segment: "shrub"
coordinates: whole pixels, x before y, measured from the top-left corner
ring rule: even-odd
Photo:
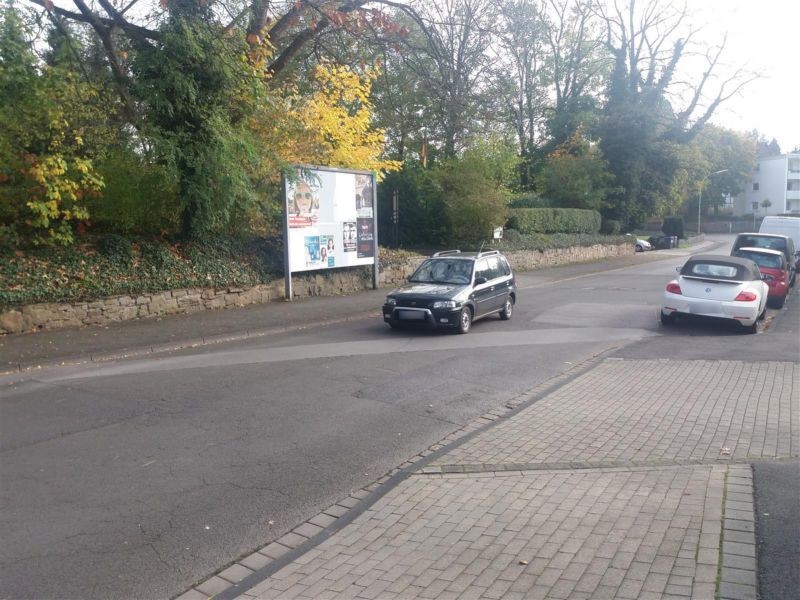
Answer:
[[[676,236],[679,238],[685,238],[684,227],[684,222],[682,217],[665,217],[661,230],[665,235]]]
[[[111,263],[119,265],[129,265],[133,257],[133,250],[131,242],[126,238],[117,234],[108,234],[101,239],[98,245],[99,252],[108,259]]]
[[[534,192],[527,192],[513,195],[509,204],[510,208],[542,208],[548,205],[547,201]]]
[[[505,224],[507,196],[505,190],[498,182],[490,167],[490,163],[482,155],[467,152],[462,158],[452,160],[438,168],[435,174],[435,179],[440,188],[448,227],[448,240],[452,243],[461,240],[484,240],[491,237],[492,229]]]
[[[14,225],[6,225],[0,224],[0,254],[10,253],[18,247],[20,243],[20,237]]]
[[[601,224],[601,217],[599,212],[593,210],[561,208],[529,208],[527,209],[512,209],[507,226],[512,229],[516,229],[524,234],[543,233],[579,233],[594,234],[599,232]]]
[[[601,227],[600,232],[607,235],[615,235],[620,233],[622,225],[620,221],[611,219],[603,220]]]
[[[140,243],[141,265],[143,271],[152,275],[156,276],[165,271],[171,271],[177,273],[180,271],[177,258],[165,245],[157,243],[147,242]]]

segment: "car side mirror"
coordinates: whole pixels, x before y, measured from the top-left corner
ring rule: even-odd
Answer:
[[[771,281],[775,278],[771,275],[767,274],[762,274],[761,276],[761,280],[766,281]]]
[[[478,285],[486,283],[488,281],[486,277],[476,277],[475,280],[475,285]]]
[[[676,272],[680,273],[680,272],[682,268],[681,266],[676,266],[675,269]]]

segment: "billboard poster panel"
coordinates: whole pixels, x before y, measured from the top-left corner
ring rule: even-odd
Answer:
[[[290,273],[314,270],[375,264],[375,241],[374,176],[369,173],[308,167],[297,167],[291,176],[284,179],[286,218],[285,226],[288,269]]]

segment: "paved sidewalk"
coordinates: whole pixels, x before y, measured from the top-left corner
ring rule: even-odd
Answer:
[[[607,358],[572,370],[454,435],[369,489],[364,490],[181,596],[181,600],[193,600],[219,594],[219,598],[677,598],[754,600],[758,598],[751,462],[767,459],[797,459],[800,451],[800,364],[788,362],[629,360]]]

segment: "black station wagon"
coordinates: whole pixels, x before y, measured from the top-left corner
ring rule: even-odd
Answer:
[[[511,318],[517,294],[513,272],[506,258],[497,250],[472,253],[450,250],[437,253],[424,261],[404,285],[389,293],[383,306],[383,317],[385,322],[395,329],[404,326],[416,326],[453,329],[461,333],[467,333],[473,321],[496,313],[503,321]]]

